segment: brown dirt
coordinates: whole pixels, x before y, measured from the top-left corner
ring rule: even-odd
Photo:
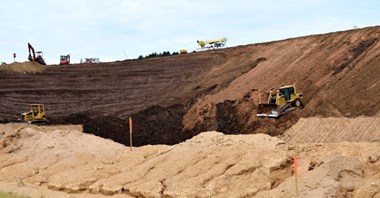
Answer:
[[[315,35],[285,40],[175,56],[145,60],[136,60],[88,65],[82,64],[63,66],[47,66],[44,72],[36,74],[0,73],[0,101],[0,120],[5,122],[18,116],[28,103],[45,103],[49,118],[56,124],[71,123],[75,124],[84,123],[90,133],[103,134],[109,131],[128,131],[128,126],[124,124],[122,129],[114,129],[113,120],[117,119],[121,122],[126,123],[125,119],[132,115],[137,123],[145,123],[138,129],[141,133],[140,141],[150,143],[176,143],[203,131],[217,130],[228,134],[265,133],[273,135],[279,135],[296,123],[300,117],[323,116],[344,116],[349,117],[372,116],[378,113],[380,108],[380,67],[380,27],[367,28],[319,35]],[[260,119],[255,116],[259,90],[265,92],[284,84],[296,84],[298,89],[303,92],[305,107],[302,111],[294,112],[279,119]],[[166,137],[167,141],[158,141],[151,134],[158,130],[163,138],[169,131],[179,138]],[[170,112],[176,113],[173,120],[165,121],[170,116]],[[179,110],[172,111],[172,106],[181,106]],[[99,129],[98,125],[110,127]],[[265,100],[265,96],[261,94],[261,100]],[[165,114],[164,119],[158,119]]]
[[[185,112],[185,107],[181,105],[175,105],[164,108],[157,106],[153,106],[141,111],[133,117],[133,138],[135,141],[135,146],[139,146],[151,144],[162,144],[175,145],[190,138],[194,135],[191,132],[181,133],[183,127],[182,122],[182,118]],[[101,137],[108,138],[128,146],[130,141],[129,136],[129,120],[125,119],[121,119],[114,116],[98,116],[85,123],[83,126],[84,132],[97,135]]]
[[[328,118],[313,117],[309,118],[302,118],[294,125],[288,130],[284,134],[281,138],[285,141],[290,144],[315,143],[324,143],[345,142],[343,141],[352,142],[357,142],[376,141],[380,140],[380,117],[373,117],[341,118]]]
[[[208,125],[203,129],[210,129],[210,125],[216,126],[218,113],[215,112],[215,107],[228,101],[235,101],[235,107],[241,116],[233,116],[236,121],[232,120],[233,125],[239,125],[239,128],[231,129],[236,133],[253,133],[262,132],[274,134],[280,134],[295,123],[299,117],[321,116],[325,117],[332,116],[343,116],[354,117],[362,115],[373,116],[380,110],[380,82],[378,77],[380,73],[379,67],[380,63],[380,45],[379,41],[380,35],[380,27],[370,28],[305,37],[243,47],[233,49],[238,53],[249,53],[252,60],[258,57],[265,57],[266,61],[261,63],[250,71],[236,78],[224,89],[216,93],[210,94],[200,99],[187,113],[184,120],[185,129],[192,129],[204,124]],[[258,102],[258,89],[268,92],[272,88],[287,84],[296,84],[298,89],[304,94],[304,102],[307,106],[301,111],[274,121],[255,118],[255,107]],[[227,63],[221,67],[227,67],[231,65]],[[261,94],[262,100],[266,99]]]
[[[46,68],[42,65],[35,62],[31,62],[27,61],[29,62],[21,62],[23,63],[15,62],[10,64],[6,64],[0,65],[0,72],[7,73],[11,73],[9,74],[16,73],[40,73],[44,71],[45,69]]]
[[[215,132],[202,133],[185,142],[173,146],[161,145],[140,147],[131,149],[115,142],[81,132],[80,126],[60,126],[40,127],[28,125],[8,125],[0,125],[0,159],[0,190],[22,193],[36,197],[43,195],[47,197],[103,197],[113,195],[117,197],[295,197],[294,187],[293,156],[298,152],[299,160],[299,188],[301,197],[377,197],[380,193],[380,177],[379,173],[380,161],[380,142],[360,143],[309,144],[294,146],[290,146],[281,140],[264,134],[246,135],[225,135]]]

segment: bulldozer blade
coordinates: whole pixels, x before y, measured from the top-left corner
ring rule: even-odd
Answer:
[[[19,119],[20,120],[12,120],[8,123],[19,124],[29,124],[40,125],[44,125],[48,123],[49,121],[45,119],[41,120],[37,120],[27,121]]]
[[[28,124],[28,122],[23,120],[12,120],[10,121],[9,122],[9,123],[20,124]]]
[[[47,120],[34,120],[29,122],[31,123],[29,124],[40,125],[45,125],[47,122]]]
[[[280,116],[279,112],[278,111],[278,105],[274,104],[259,104],[258,107],[256,116],[259,117],[269,117],[276,118]]]
[[[278,105],[274,104],[259,104],[258,107],[256,116],[259,117],[265,117],[276,118],[280,116],[281,115],[278,111]]]
[[[256,114],[257,117],[263,117],[278,118],[280,116],[277,112],[277,115],[276,113],[274,114]]]

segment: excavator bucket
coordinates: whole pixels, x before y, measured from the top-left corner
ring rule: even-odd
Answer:
[[[281,115],[279,111],[279,106],[275,104],[259,104],[258,107],[256,116],[259,117],[267,117],[276,118],[280,116]]]

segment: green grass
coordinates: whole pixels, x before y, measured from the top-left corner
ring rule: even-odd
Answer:
[[[28,196],[22,195],[18,195],[14,193],[10,193],[2,192],[0,190],[0,198],[31,198]]]

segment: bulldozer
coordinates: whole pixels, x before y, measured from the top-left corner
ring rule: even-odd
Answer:
[[[256,116],[259,117],[264,117],[277,118],[281,116],[297,109],[302,109],[304,106],[302,99],[303,95],[299,92],[297,92],[295,85],[286,85],[288,86],[283,86],[279,88],[275,94],[271,91],[270,91],[267,103],[263,103],[258,105],[257,113]]]
[[[21,119],[15,120],[11,122],[15,123],[19,123],[38,124],[45,124],[49,121],[46,118],[46,116],[44,106],[43,104],[29,104],[28,109],[27,111],[21,114]]]
[[[35,50],[29,42],[28,45],[29,54],[28,58],[30,61],[34,61],[42,65],[46,65],[46,63],[43,57],[43,53],[44,52],[40,51],[35,52]]]

